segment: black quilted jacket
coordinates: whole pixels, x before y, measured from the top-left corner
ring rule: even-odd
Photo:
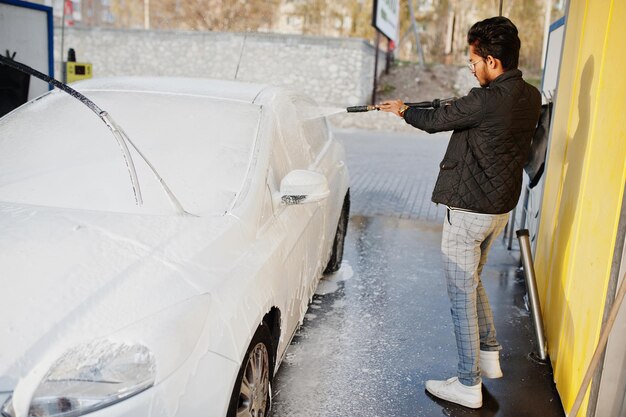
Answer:
[[[432,196],[433,202],[481,213],[494,214],[506,213],[516,206],[521,191],[523,167],[528,159],[531,140],[540,115],[541,97],[538,90],[523,80],[521,71],[516,69],[504,72],[485,88],[473,88],[467,96],[454,101],[451,105],[436,109],[409,108],[404,115],[406,122],[429,133],[454,130],[443,160],[440,164],[440,172]]]

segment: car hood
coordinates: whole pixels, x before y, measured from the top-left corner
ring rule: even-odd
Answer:
[[[0,320],[0,339],[4,342],[0,351],[0,392],[13,389],[17,381],[55,346],[68,346],[106,336],[176,304],[208,292],[224,275],[218,262],[234,262],[235,252],[228,252],[222,239],[239,239],[238,221],[228,215],[203,218],[188,216],[147,216],[47,208],[0,202],[0,286],[3,296]]]

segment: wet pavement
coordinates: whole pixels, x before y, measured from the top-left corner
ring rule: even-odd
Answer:
[[[483,281],[493,307],[500,343],[504,346],[500,357],[505,378],[483,381],[483,408],[472,410],[436,399],[424,391],[425,379],[443,379],[456,374],[456,350],[439,251],[443,210],[430,203],[430,193],[436,177],[438,164],[445,149],[447,135],[429,136],[418,132],[414,135],[374,133],[361,131],[341,131],[336,134],[345,143],[352,180],[352,209],[342,269],[321,281],[301,328],[296,335],[274,382],[274,416],[322,417],[367,416],[393,417],[416,416],[564,416],[549,366],[536,363],[527,356],[534,348],[534,337],[529,314],[525,306],[523,276],[518,267],[519,252],[508,251],[500,239],[495,243],[483,273]]]

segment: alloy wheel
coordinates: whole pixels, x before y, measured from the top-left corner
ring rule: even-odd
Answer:
[[[258,343],[250,353],[241,384],[239,398],[239,405],[237,409],[237,417],[266,417],[269,410],[268,404],[269,390],[269,356],[267,348],[264,343]]]

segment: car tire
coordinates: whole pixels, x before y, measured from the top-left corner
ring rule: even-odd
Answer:
[[[344,199],[343,205],[334,239],[331,255],[323,274],[327,274],[335,272],[340,268],[343,257],[345,238],[347,232],[348,226],[350,206],[350,194],[348,190]]]
[[[258,328],[254,335],[245,355],[234,386],[228,410],[227,417],[235,417],[239,415],[258,417],[265,417],[269,415],[271,408],[271,382],[273,375],[273,368],[274,364],[271,334],[267,325],[264,321]]]

